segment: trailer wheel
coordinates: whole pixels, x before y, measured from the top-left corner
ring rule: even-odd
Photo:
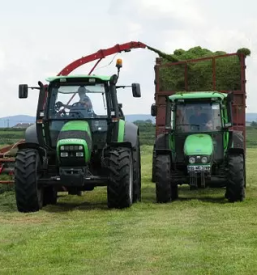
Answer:
[[[133,153],[133,203],[139,201],[141,201],[141,160],[140,143],[139,138],[138,138],[135,150]]]
[[[40,161],[38,151],[33,149],[24,149],[18,151],[17,154],[15,164],[15,188],[16,204],[19,212],[34,212],[38,211],[42,208],[43,204],[43,189],[38,187],[38,181],[39,175],[38,170],[40,166]]]
[[[172,199],[172,190],[171,186],[170,169],[171,163],[170,156],[168,155],[158,155],[156,158],[156,197],[157,203],[166,203],[171,201]]]
[[[229,155],[228,158],[228,177],[225,197],[231,202],[239,201],[243,201],[245,197],[245,175],[244,158],[242,154],[239,154],[235,155]]]
[[[126,208],[131,206],[133,202],[133,159],[131,151],[127,149],[123,148],[118,148],[110,151],[109,168],[109,173],[110,179],[107,188],[108,208]]]

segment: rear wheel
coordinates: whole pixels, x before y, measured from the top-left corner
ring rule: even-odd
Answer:
[[[18,150],[15,163],[15,188],[16,204],[19,212],[34,212],[38,211],[42,208],[43,204],[43,189],[38,187],[39,172],[40,166],[40,160],[39,155],[37,150],[31,149]]]
[[[226,190],[226,198],[231,202],[239,201],[243,201],[245,197],[245,171],[244,158],[242,154],[236,154],[234,155],[229,155],[228,158],[228,178]]]
[[[173,194],[172,196],[171,179],[170,174],[171,160],[169,155],[158,155],[156,158],[156,197],[157,203],[166,203],[171,201]]]
[[[108,208],[123,208],[130,207],[133,202],[133,159],[132,154],[130,150],[125,148],[118,148],[110,151],[109,168],[109,173],[110,179],[107,188]]]

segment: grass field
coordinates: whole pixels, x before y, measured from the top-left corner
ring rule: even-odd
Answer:
[[[223,189],[208,189],[200,191],[189,191],[187,186],[181,188],[179,193],[180,199],[172,204],[160,205],[155,203],[155,191],[154,184],[150,182],[151,168],[151,147],[143,146],[142,161],[142,202],[134,204],[132,208],[124,210],[108,210],[106,202],[106,188],[100,187],[94,191],[86,193],[81,197],[62,195],[59,199],[59,204],[55,206],[48,206],[39,212],[28,214],[21,214],[16,211],[14,196],[13,192],[6,192],[0,195],[0,274],[220,274],[257,274],[257,182],[257,172],[256,168],[257,149],[247,149],[247,173],[248,177],[246,198],[245,202],[232,204],[225,202]]]

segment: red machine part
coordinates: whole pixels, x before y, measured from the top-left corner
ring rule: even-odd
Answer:
[[[14,174],[13,164],[15,161],[15,157],[13,157],[10,153],[11,151],[16,149],[17,146],[25,141],[26,140],[21,140],[16,143],[5,147],[0,149],[0,175],[3,174],[7,174],[11,176]],[[13,180],[0,180],[0,184],[13,184]]]
[[[126,43],[122,44],[118,44],[110,48],[104,49],[102,49],[94,53],[76,60],[68,65],[62,70],[59,72],[58,76],[62,75],[64,76],[69,74],[74,70],[83,65],[89,62],[99,59],[96,63],[92,68],[89,73],[90,75],[102,59],[110,55],[117,53],[124,52],[122,51],[127,52],[131,51],[131,49],[140,48],[146,48],[146,47],[150,48],[145,44],[141,42],[138,42],[133,41]],[[153,48],[150,49],[154,50]]]
[[[133,49],[140,48],[146,48],[157,53],[161,53],[159,51],[141,42],[132,41],[127,43],[121,44],[116,44],[115,46],[105,49],[101,49],[94,53],[83,57],[78,59],[74,61],[68,65],[57,74],[57,76],[64,76],[68,75],[73,71],[79,67],[85,64],[93,61],[99,59],[92,68],[89,73],[89,75],[91,74],[103,58],[116,53],[129,52]],[[0,149],[0,175],[8,168],[5,168],[7,162],[15,162],[15,157],[10,158],[6,158],[9,151],[17,147],[19,144],[25,142],[22,140],[12,145]],[[0,181],[0,184],[10,184],[14,183],[14,181]],[[47,95],[47,89],[48,85],[45,85],[46,90],[45,101],[46,103]],[[72,97],[67,104],[71,101],[73,97]],[[10,174],[12,171],[10,168]]]
[[[130,49],[143,48],[147,48],[155,52],[160,52],[154,48],[147,46],[145,43],[132,41],[127,43],[121,44],[116,44],[115,46],[105,49],[101,49],[94,53],[80,58],[74,61],[68,65],[57,74],[57,76],[64,76],[68,75],[73,71],[83,65],[90,62],[94,61],[98,59],[98,60],[92,68],[88,74],[91,75],[91,74],[100,62],[100,61],[106,57],[116,53],[126,52],[130,52],[132,50]],[[75,93],[71,98],[66,104],[69,104],[75,95]],[[47,97],[47,91],[46,94],[45,101]]]
[[[78,59],[71,63],[62,70],[58,75],[59,76],[63,75],[64,76],[69,74],[76,69],[81,66],[89,62],[91,62],[98,59],[98,60],[92,68],[89,73],[90,76],[91,74],[103,58],[113,54],[123,52],[123,51],[128,52],[132,50],[130,49],[137,48],[144,48],[148,47],[144,44],[140,42],[136,42],[132,41],[124,44],[118,44],[110,48],[106,49],[102,49],[90,55]],[[75,95],[74,93],[70,100],[65,104],[69,104],[74,97]]]

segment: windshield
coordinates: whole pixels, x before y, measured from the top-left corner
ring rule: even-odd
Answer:
[[[107,109],[105,93],[105,88],[104,84],[95,84],[93,85],[87,85],[83,86],[69,85],[61,86],[58,88],[53,87],[50,92],[49,111],[49,118],[63,118],[67,119],[72,118],[82,118],[107,117]]]
[[[181,132],[209,132],[221,130],[222,122],[221,124],[220,104],[215,102],[216,103],[211,103],[194,103],[178,104],[176,110],[176,131]]]

